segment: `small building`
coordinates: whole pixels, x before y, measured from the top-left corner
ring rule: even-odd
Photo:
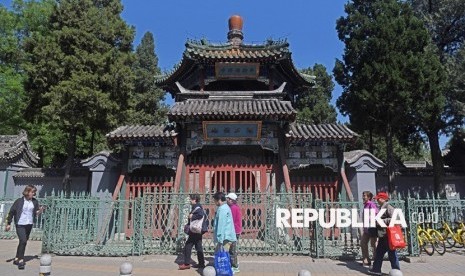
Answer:
[[[15,189],[13,177],[17,172],[27,168],[37,167],[39,159],[38,155],[33,152],[29,143],[27,135],[25,131],[21,131],[16,135],[0,135],[0,198],[7,198],[15,196]]]
[[[141,196],[145,192],[155,193],[163,191],[211,193],[218,191],[243,193],[272,193],[276,191],[310,192],[322,199],[335,200],[339,192],[346,195],[349,184],[343,185],[343,152],[346,144],[353,142],[358,135],[343,124],[327,124],[313,125],[296,122],[296,96],[316,85],[313,77],[301,73],[294,66],[288,42],[284,40],[268,40],[261,44],[249,44],[243,41],[242,17],[234,16],[229,19],[228,41],[219,45],[203,40],[188,40],[180,63],[168,74],[156,77],[156,84],[171,94],[175,101],[168,113],[169,123],[156,125],[123,125],[106,135],[110,144],[122,145],[124,149],[122,154],[123,170],[116,191],[123,190],[126,198]]]

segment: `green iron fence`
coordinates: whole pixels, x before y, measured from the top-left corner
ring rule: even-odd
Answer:
[[[116,200],[95,198],[84,195],[73,195],[67,198],[63,195],[57,195],[41,199],[39,203],[47,208],[44,214],[39,217],[33,231],[32,238],[42,240],[43,252],[65,255],[115,256],[151,254],[171,254],[180,253],[187,235],[183,233],[190,207],[187,193],[169,193],[149,194],[133,199],[120,199]],[[314,221],[309,227],[295,228],[276,228],[276,208],[307,208],[324,209],[327,217],[331,208],[362,209],[361,202],[345,201],[330,202],[312,198],[310,193],[288,193],[282,192],[273,194],[261,193],[249,193],[239,194],[239,203],[243,216],[243,233],[239,242],[240,254],[295,254],[329,258],[360,258],[360,237],[358,228],[348,227],[336,227],[324,228]],[[465,208],[465,200],[454,200],[438,199],[433,197],[422,199],[409,198],[390,201],[394,207],[403,209],[408,223],[408,228],[404,230],[408,245],[406,249],[399,252],[401,256],[410,255],[414,256],[419,254],[416,232],[416,227],[419,222],[426,228],[440,228],[443,220],[452,225],[457,220],[463,220]],[[212,233],[212,227],[216,208],[211,194],[201,195],[201,201],[207,213],[210,231],[204,235],[204,248],[207,253],[213,252],[214,248]],[[4,232],[5,218],[13,200],[0,200],[0,238],[15,238],[15,231]],[[430,214],[437,213],[437,219],[432,221]]]

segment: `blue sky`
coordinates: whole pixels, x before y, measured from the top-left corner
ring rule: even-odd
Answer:
[[[172,68],[181,58],[185,43],[187,38],[206,38],[214,42],[225,42],[228,29],[227,22],[229,17],[234,14],[240,14],[244,19],[244,40],[248,42],[261,42],[269,38],[288,38],[295,65],[299,68],[309,67],[316,63],[323,63],[331,72],[336,57],[340,57],[343,50],[343,44],[338,40],[335,25],[336,19],[343,15],[344,3],[347,1],[339,0],[326,1],[306,0],[283,1],[245,0],[232,1],[220,0],[185,1],[181,0],[161,1],[123,0],[124,8],[123,16],[129,24],[136,26],[136,45],[146,31],[151,31],[154,35],[156,42],[156,52],[159,58],[159,66],[164,70]],[[342,91],[338,86],[333,96],[333,104]],[[339,114],[338,119],[344,123],[347,119]]]
[[[136,29],[135,45],[139,44],[141,38],[147,30],[154,34],[159,65],[162,70],[168,70],[181,60],[183,50],[187,38],[206,38],[214,42],[225,42],[228,28],[227,21],[232,14],[240,14],[244,19],[244,40],[248,42],[261,42],[269,38],[279,39],[284,38],[288,39],[294,63],[299,69],[311,66],[316,63],[322,63],[331,73],[336,58],[341,58],[344,46],[338,39],[335,27],[335,22],[339,17],[344,15],[344,5],[348,0],[333,0],[329,1],[313,0],[296,0],[288,1],[266,0],[202,0],[198,1],[186,0],[122,0],[124,7],[123,18]],[[342,89],[337,83],[333,93],[332,104],[340,96]],[[338,113],[338,121],[346,122],[347,118]],[[441,141],[442,146],[446,143],[447,138],[442,136]],[[0,0],[3,4],[11,2],[8,0]]]

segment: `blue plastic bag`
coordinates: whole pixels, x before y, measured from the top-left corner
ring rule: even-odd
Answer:
[[[233,276],[233,273],[230,260],[230,256],[229,252],[225,251],[223,247],[221,246],[217,252],[215,253],[214,264],[217,276]]]

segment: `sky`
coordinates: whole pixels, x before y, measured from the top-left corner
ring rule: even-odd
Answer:
[[[213,42],[225,42],[228,29],[228,20],[231,15],[237,14],[242,16],[244,20],[244,25],[243,29],[245,42],[262,42],[269,38],[278,39],[286,38],[289,42],[294,63],[297,68],[305,68],[317,63],[324,64],[330,72],[334,65],[336,57],[340,57],[343,50],[343,44],[338,40],[335,25],[336,19],[343,15],[345,0],[318,1],[314,0],[271,1],[259,0],[216,0],[188,1],[179,0],[161,1],[123,0],[124,9],[123,18],[130,24],[136,26],[136,34],[135,45],[139,44],[141,38],[147,30],[154,34],[156,46],[156,52],[159,58],[159,65],[162,70],[168,70],[181,60],[185,44],[187,38],[201,39],[205,38]],[[342,89],[338,86],[333,96],[332,103],[334,104]],[[338,119],[341,123],[348,120],[339,114]]]
[[[160,67],[163,71],[172,69],[175,64],[180,62],[187,38],[198,39],[205,38],[213,42],[225,42],[228,29],[228,18],[236,13],[244,18],[244,25],[243,29],[245,42],[262,42],[269,38],[278,39],[286,38],[290,44],[290,48],[295,66],[300,69],[312,66],[316,63],[324,64],[330,73],[333,69],[336,58],[341,58],[344,47],[343,43],[338,39],[335,27],[337,18],[344,16],[344,5],[348,0],[332,0],[328,1],[318,0],[202,0],[198,1],[186,0],[122,0],[124,7],[122,17],[136,29],[135,48],[139,43],[144,33],[148,31],[153,32]],[[331,101],[333,105],[342,92],[342,88],[336,84]],[[338,111],[338,122],[347,122],[349,118],[342,116]],[[441,137],[442,148],[447,141],[448,137]],[[8,4],[11,0],[0,0],[1,4]],[[173,101],[168,99],[168,104]]]

